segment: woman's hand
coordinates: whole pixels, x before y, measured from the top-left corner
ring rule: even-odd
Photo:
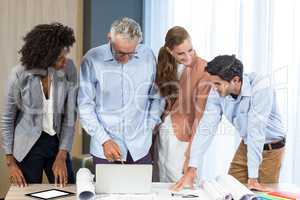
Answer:
[[[197,169],[192,167],[189,167],[185,174],[184,175],[176,184],[171,187],[171,190],[178,191],[182,190],[184,186],[185,188],[186,184],[190,189],[194,189],[194,181],[197,175]]]
[[[9,171],[9,178],[11,183],[18,186],[19,187],[23,187],[27,186],[27,184],[22,172],[17,164],[13,155],[7,155],[6,158],[7,164]]]
[[[59,183],[60,187],[64,187],[67,185],[68,181],[68,174],[66,164],[67,155],[67,151],[63,150],[60,150],[57,155],[54,163],[52,167],[52,170],[54,175],[55,181],[55,183],[56,187]]]

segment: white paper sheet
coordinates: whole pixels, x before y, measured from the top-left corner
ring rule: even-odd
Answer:
[[[100,200],[156,200],[157,198],[158,197],[154,194],[99,194],[98,196],[97,194],[95,199]]]

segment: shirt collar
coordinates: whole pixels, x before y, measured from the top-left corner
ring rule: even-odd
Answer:
[[[251,96],[251,90],[252,90],[250,82],[249,77],[245,75],[243,75],[243,79],[242,83],[241,92],[239,96],[243,97],[244,96]]]
[[[36,68],[32,69],[26,70],[29,74],[42,76],[46,76],[48,73],[47,69],[41,69]]]
[[[53,80],[54,76],[59,79],[63,79],[64,75],[65,77],[65,73],[64,69],[59,70],[55,70],[53,67],[49,67],[46,69],[39,69],[35,68],[35,69],[26,70],[26,73],[27,71],[28,75],[32,75],[36,76],[35,75],[44,77],[45,76],[49,75]]]
[[[114,60],[114,58],[111,51],[110,43],[106,43],[108,44],[105,44],[104,49],[105,47],[104,56],[103,57],[104,61],[110,61]]]
[[[105,62],[111,61],[115,60],[115,59],[112,53],[111,48],[111,44],[109,41],[106,45],[105,43],[105,48],[104,46],[105,49],[103,58]],[[139,46],[140,46],[139,44],[136,48],[137,55],[136,53],[132,58],[134,58],[138,59],[140,56],[140,52],[139,48],[140,50]]]

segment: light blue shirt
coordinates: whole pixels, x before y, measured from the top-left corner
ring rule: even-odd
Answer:
[[[105,158],[102,145],[105,141],[111,139],[119,145],[122,155],[122,160],[126,160],[128,150],[134,161],[138,160],[148,154],[152,141],[152,130],[156,124],[160,123],[160,116],[162,112],[163,102],[153,86],[156,72],[156,61],[153,52],[148,48],[141,44],[137,46],[136,50],[137,54],[132,57],[127,64],[118,63],[114,58],[111,51],[109,43],[92,49],[84,56],[81,66],[80,73],[80,84],[78,98],[79,115],[81,124],[87,133],[91,136],[90,149],[90,153],[95,156],[101,158]]]
[[[189,166],[197,168],[202,160],[204,154],[216,133],[218,125],[223,115],[229,120],[238,131],[241,137],[247,146],[247,156],[248,174],[249,178],[257,178],[258,176],[259,166],[262,160],[263,144],[279,140],[285,137],[285,131],[277,105],[275,90],[270,85],[269,80],[258,76],[254,73],[248,75],[244,74],[240,95],[235,100],[231,95],[221,98],[216,90],[212,89],[209,95],[203,117],[200,122],[196,132],[196,134],[192,143],[190,161]],[[224,144],[224,148],[226,148],[226,144]]]

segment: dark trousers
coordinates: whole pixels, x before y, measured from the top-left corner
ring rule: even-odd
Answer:
[[[54,183],[55,180],[52,168],[54,162],[59,149],[59,141],[57,135],[51,136],[48,134],[43,132],[40,137],[26,156],[22,161],[17,164],[21,170],[27,183],[42,183],[43,173],[44,170],[49,182],[50,183]],[[68,183],[75,183],[74,178],[74,174],[72,169],[72,165],[69,154],[67,155],[66,165],[68,173]]]
[[[136,161],[133,161],[133,160],[129,151],[127,153],[127,157],[125,162],[123,163],[126,164],[152,164],[152,160],[150,152],[144,157]],[[100,158],[93,156],[93,160],[94,166],[97,164],[121,164],[121,162],[120,161],[110,162],[108,160]]]

